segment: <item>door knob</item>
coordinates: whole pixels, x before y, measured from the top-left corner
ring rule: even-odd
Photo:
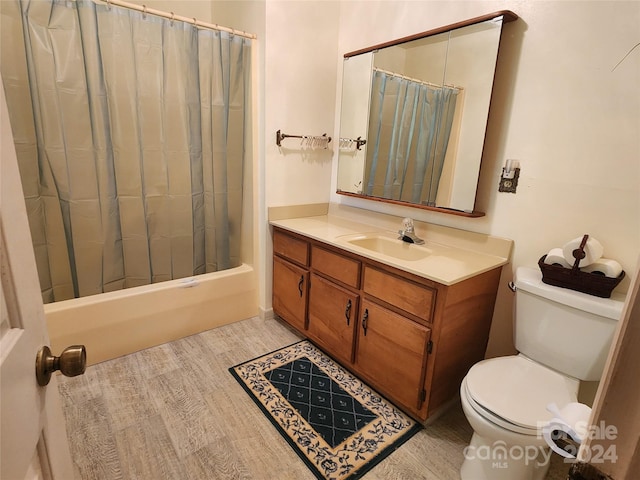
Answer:
[[[49,347],[45,346],[41,347],[36,358],[36,378],[40,386],[45,386],[49,383],[52,373],[58,370],[65,376],[71,377],[83,374],[86,368],[86,350],[84,345],[75,345],[66,348],[59,357],[52,355]]]

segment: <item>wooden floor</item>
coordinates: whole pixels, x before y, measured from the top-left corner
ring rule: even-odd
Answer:
[[[296,341],[301,338],[278,321],[253,318],[89,367],[83,377],[60,378],[59,382],[77,480],[161,480],[168,479],[185,480],[212,479],[302,480],[315,478],[227,370],[230,367]],[[463,453],[472,433],[458,403],[443,415],[416,435],[367,474],[366,480],[416,479],[458,479]],[[547,479],[558,480],[566,478],[567,466],[556,455]]]

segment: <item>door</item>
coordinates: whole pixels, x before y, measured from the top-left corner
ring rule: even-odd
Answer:
[[[7,480],[40,479],[68,480],[73,478],[73,470],[55,375],[47,387],[40,387],[36,381],[35,366],[36,356],[41,346],[49,344],[34,256],[4,92],[0,85],[1,120],[0,169],[0,261],[1,271],[0,376],[0,410],[1,422],[0,479]]]
[[[384,390],[393,400],[417,414],[423,403],[424,378],[427,358],[427,346],[431,334],[430,329],[368,300],[364,300],[361,306],[355,365],[359,372],[376,386],[384,386]]]
[[[312,273],[310,277],[308,316],[308,335],[332,355],[345,363],[353,363],[354,336],[358,309],[359,295],[341,287]]]
[[[308,289],[308,283],[309,273],[293,264],[274,255],[273,274],[273,306],[274,312],[299,331],[303,333],[306,328],[306,313]]]

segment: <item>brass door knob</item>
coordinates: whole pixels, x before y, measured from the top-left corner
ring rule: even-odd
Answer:
[[[86,350],[84,345],[75,345],[66,348],[59,357],[53,356],[48,346],[41,347],[36,358],[36,378],[40,386],[45,386],[49,383],[52,373],[58,370],[65,376],[71,377],[83,374],[86,368]]]

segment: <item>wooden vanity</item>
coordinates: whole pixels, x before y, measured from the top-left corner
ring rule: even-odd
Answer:
[[[484,358],[498,285],[503,262],[478,274],[448,285],[412,273],[370,256],[364,256],[305,234],[273,225],[273,309],[277,315],[376,390],[415,418],[425,420],[456,395],[463,377],[471,366]]]

